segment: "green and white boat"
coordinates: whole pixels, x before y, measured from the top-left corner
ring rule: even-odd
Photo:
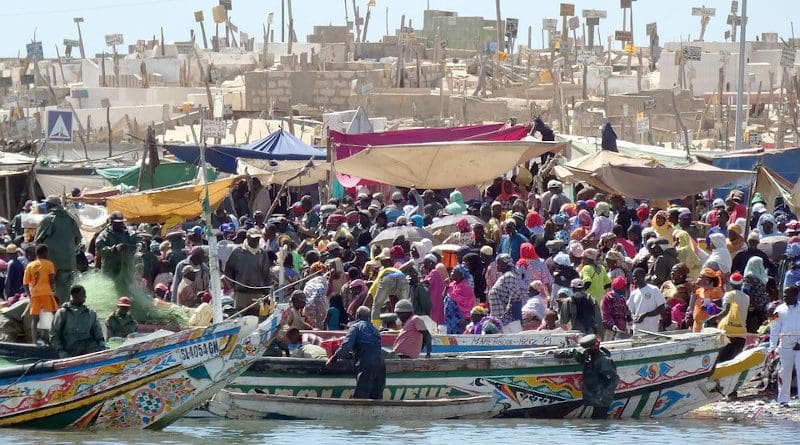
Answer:
[[[387,381],[383,400],[408,400],[467,397],[486,394],[494,396],[498,415],[505,417],[565,418],[590,417],[592,410],[582,406],[582,367],[565,349],[554,348],[522,351],[505,351],[416,360],[387,360]],[[723,331],[708,329],[700,333],[686,333],[643,337],[604,343],[616,365],[620,378],[610,416],[616,418],[662,417],[681,415],[720,398],[739,386],[739,380],[745,380],[763,357],[737,361],[737,368],[728,370],[720,379],[712,378],[719,350],[727,341]],[[355,380],[352,364],[341,363],[326,369],[324,361],[276,357],[259,359],[228,387],[238,391],[301,397],[350,398],[354,392]]]

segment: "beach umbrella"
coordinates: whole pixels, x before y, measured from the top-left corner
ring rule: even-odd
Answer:
[[[431,232],[438,241],[441,242],[451,234],[457,232],[456,223],[460,219],[465,217],[471,228],[471,226],[477,223],[481,224],[485,224],[484,221],[477,217],[470,215],[450,215],[441,218],[435,221],[429,226],[426,229]]]
[[[758,249],[765,253],[772,262],[779,262],[785,253],[789,238],[785,236],[771,236],[759,241]]]
[[[423,239],[431,239],[433,242],[433,235],[428,231],[421,228],[410,226],[396,226],[383,230],[371,241],[370,245],[377,245],[381,247],[391,247],[394,240],[399,236],[403,235],[409,243],[419,241]]]

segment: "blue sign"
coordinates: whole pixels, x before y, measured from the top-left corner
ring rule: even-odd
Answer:
[[[26,47],[27,56],[29,60],[33,61],[44,60],[43,53],[43,47],[41,42],[32,42],[34,43],[27,44]]]
[[[73,142],[73,114],[71,111],[53,110],[48,110],[47,115],[46,138],[48,141],[55,142],[69,143]]]

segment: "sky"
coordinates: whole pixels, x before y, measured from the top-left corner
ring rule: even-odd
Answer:
[[[160,27],[164,26],[166,42],[189,40],[189,29],[194,28],[199,36],[199,26],[194,22],[193,11],[202,9],[205,13],[207,33],[214,33],[210,10],[219,0],[32,0],[25,2],[13,2],[6,0],[0,13],[4,38],[0,42],[0,57],[16,57],[18,53],[25,55],[25,44],[30,42],[35,30],[37,39],[43,41],[45,57],[55,57],[55,44],[63,52],[62,39],[77,39],[77,30],[71,18],[84,17],[82,28],[87,55],[106,51],[104,39],[105,34],[122,33],[126,44],[160,35]],[[731,28],[725,23],[731,4],[730,0],[637,0],[633,2],[634,36],[637,44],[646,45],[645,24],[657,21],[661,43],[697,37],[700,31],[699,17],[691,17],[691,7],[704,5],[717,8],[717,16],[712,18],[706,33],[706,40],[724,40],[724,31]],[[392,33],[399,25],[402,13],[413,22],[414,28],[422,28],[423,11],[427,8],[456,11],[462,16],[495,17],[495,0],[376,0],[369,28],[368,41],[378,41],[385,32],[387,8],[389,27]],[[790,22],[797,21],[800,36],[800,0],[750,0],[748,10],[749,20],[747,35],[751,40],[763,32],[778,32],[784,39],[791,36]],[[292,0],[297,39],[304,42],[314,25],[343,25],[345,21],[344,3],[347,2],[349,18],[353,17],[352,0]],[[528,25],[533,27],[534,46],[541,46],[541,26],[543,18],[555,18],[558,14],[560,1],[542,0],[501,0],[501,16],[519,18],[519,43],[526,43]],[[280,20],[281,0],[232,0],[231,22],[261,41],[262,27],[268,12],[275,12],[276,42],[280,39]],[[573,0],[578,14],[583,9],[606,9],[609,18],[600,21],[600,32],[604,36],[622,27],[622,13],[618,0]],[[369,0],[355,0],[363,15]]]

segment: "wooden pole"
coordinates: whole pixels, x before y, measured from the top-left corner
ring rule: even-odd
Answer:
[[[529,26],[528,29],[528,38],[527,45],[529,50],[532,49],[532,26]]]
[[[160,29],[161,36],[160,45],[160,50],[162,58],[164,55],[165,57],[165,42],[164,29],[162,26]]]
[[[79,47],[81,58],[81,59],[85,59],[85,53],[84,46],[80,24],[82,22],[78,21],[75,21],[77,26],[78,33],[79,39]]]
[[[396,79],[398,88],[402,88],[403,86],[404,63],[405,55],[405,45],[402,43],[400,38],[398,38],[398,47],[399,54],[397,68],[397,75]],[[400,36],[404,33],[405,25],[405,14],[403,14],[401,18]]]
[[[501,17],[500,0],[495,0],[496,6],[496,23],[497,45],[498,57],[493,59],[494,68],[493,83],[493,93],[494,97],[499,97],[499,89],[501,85],[501,73],[499,55],[503,41],[504,43],[503,34],[501,28],[502,21]]]
[[[112,131],[110,117],[110,102],[106,108],[107,127],[108,139],[108,156],[111,157],[112,155]]]
[[[62,84],[66,86],[66,81],[63,66],[60,55],[60,52],[57,44],[55,46],[57,56],[57,60],[59,67],[62,79]]]
[[[281,42],[285,44],[285,0],[281,0]]]
[[[364,25],[362,38],[362,42],[366,42],[367,40],[367,36],[368,28],[371,16],[371,8],[367,7],[367,11],[366,13]]]
[[[783,67],[781,84],[778,105],[779,122],[778,123],[778,131],[776,136],[775,141],[776,148],[781,149],[784,147],[785,130],[785,116],[783,111],[784,91],[787,74],[787,69]]]
[[[294,24],[292,10],[292,0],[286,0],[287,2],[288,21],[289,27],[289,40],[288,45],[287,52],[290,56],[292,53],[292,45],[295,40]]]
[[[208,49],[207,37],[205,28],[204,23],[202,20],[200,23],[202,37],[203,39],[204,49]]]
[[[352,0],[353,5],[354,17],[355,31],[356,29],[355,38],[355,43],[361,43],[361,27],[359,23],[359,9],[356,4],[356,0]]]
[[[101,60],[101,87],[107,87],[106,80],[105,57],[105,53],[103,52]]]

